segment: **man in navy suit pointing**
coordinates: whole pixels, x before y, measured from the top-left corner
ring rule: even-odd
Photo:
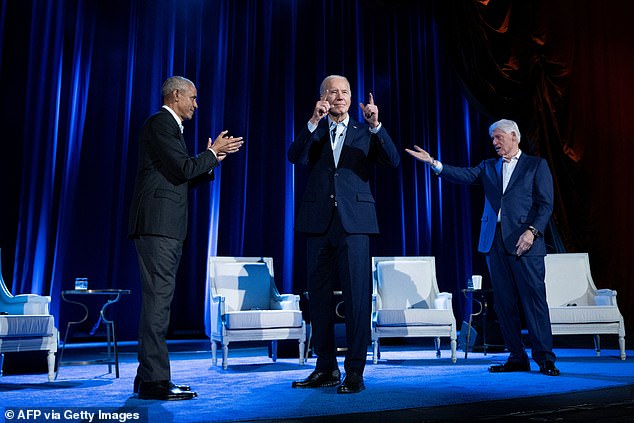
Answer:
[[[495,307],[506,346],[510,353],[507,363],[490,367],[489,371],[494,373],[503,372],[530,371],[530,364],[521,339],[520,303],[523,310],[532,346],[532,357],[538,363],[541,373],[556,377],[560,372],[555,366],[555,356],[552,350],[552,334],[546,297],[544,257],[546,250],[543,234],[553,209],[553,185],[551,173],[544,159],[527,155],[519,149],[520,133],[518,126],[514,121],[504,119],[490,125],[489,132],[493,145],[500,159],[486,159],[476,167],[466,168],[444,165],[418,146],[405,150],[413,157],[430,165],[435,173],[452,182],[466,184],[480,183],[484,187],[485,199],[478,250],[486,255],[495,297]]]
[[[370,331],[371,271],[369,252],[369,235],[379,232],[373,196],[369,181],[375,162],[397,167],[400,161],[400,156],[389,135],[379,120],[379,111],[370,93],[368,105],[360,103],[365,123],[356,122],[347,114],[351,104],[351,93],[349,81],[344,76],[332,75],[325,78],[320,87],[320,98],[316,103],[310,120],[304,124],[287,152],[290,163],[307,165],[309,170],[307,185],[296,216],[295,229],[307,234],[307,279],[313,345],[317,358],[316,369],[306,379],[293,382],[293,388],[312,388],[338,385],[337,392],[342,394],[359,392],[364,389],[363,375]],[[333,292],[339,280],[346,308],[345,319],[347,348],[344,365],[347,376],[341,384],[335,349],[333,309]]]

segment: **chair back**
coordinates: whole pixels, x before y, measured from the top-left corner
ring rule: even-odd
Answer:
[[[244,310],[268,310],[271,306],[271,300],[276,291],[274,283],[272,258],[244,257],[210,257],[209,276],[213,295],[225,297],[225,305],[228,312]]]
[[[594,295],[596,292],[596,287],[592,279],[588,257],[588,253],[562,253],[560,254],[548,254],[545,258],[545,262],[546,274],[545,279],[546,285],[547,301],[550,307],[569,306],[575,305],[579,306],[594,305]]]
[[[401,309],[416,308],[427,309],[434,308],[434,301],[439,292],[436,279],[435,261],[434,257],[373,257],[373,277],[374,293],[377,297],[377,307],[381,309]]]

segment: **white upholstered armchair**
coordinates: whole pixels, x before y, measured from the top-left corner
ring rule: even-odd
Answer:
[[[32,351],[47,350],[48,381],[54,381],[55,354],[58,346],[58,332],[55,326],[54,317],[49,312],[50,297],[31,294],[12,295],[8,290],[2,276],[0,262],[0,314],[0,353],[0,375],[2,371],[3,359],[3,353],[8,352]]]
[[[372,257],[373,288],[372,321],[373,364],[377,362],[380,357],[380,338],[391,337],[433,337],[435,342],[436,356],[440,358],[440,337],[449,337],[452,362],[456,363],[456,322],[452,307],[452,293],[439,292],[436,278],[435,257]]]
[[[626,360],[624,320],[617,306],[616,291],[609,289],[597,289],[591,276],[588,253],[564,253],[562,254],[550,254],[545,257],[547,299],[553,335],[583,334],[594,335],[596,355],[600,355],[600,334],[613,334],[618,336],[620,359]]]
[[[272,360],[276,361],[277,340],[293,339],[298,341],[298,354],[300,366],[304,364],[304,352],[306,336],[306,330],[299,304],[299,296],[291,294],[280,295],[274,283],[273,260],[269,257],[210,257],[208,267],[207,300],[207,328],[211,343],[213,364],[217,364],[217,343],[221,344],[223,352],[222,368],[227,370],[228,344],[234,341],[271,341]]]

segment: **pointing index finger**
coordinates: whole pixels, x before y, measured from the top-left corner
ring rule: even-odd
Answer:
[[[374,99],[372,93],[369,93],[369,103],[367,104],[371,104],[374,105]]]
[[[329,91],[327,88],[320,98],[320,101],[324,101],[326,98],[329,92]]]

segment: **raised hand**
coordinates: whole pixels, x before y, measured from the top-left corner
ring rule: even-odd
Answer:
[[[213,150],[216,154],[217,159],[221,161],[229,154],[237,152],[244,143],[243,137],[235,137],[231,136],[227,137],[226,135],[228,132],[226,129],[219,134],[213,142],[209,137],[208,144],[208,149]]]
[[[414,145],[413,150],[411,149],[405,149],[406,152],[418,160],[429,164],[432,164],[434,161],[433,157],[426,151],[424,150],[420,147],[416,145]]]
[[[328,93],[327,89],[317,102],[314,109],[313,114],[310,120],[315,126],[323,117],[327,115],[332,105],[326,100]]]
[[[363,112],[363,115],[366,121],[372,128],[376,128],[379,124],[378,115],[378,107],[374,103],[374,99],[372,93],[369,93],[369,101],[367,105],[365,105],[360,101],[359,105]]]

